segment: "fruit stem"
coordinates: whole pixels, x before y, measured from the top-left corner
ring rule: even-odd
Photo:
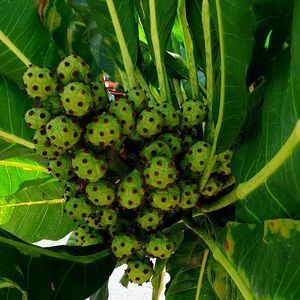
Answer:
[[[233,266],[231,262],[219,247],[218,245],[209,234],[200,227],[191,216],[184,215],[183,218],[184,224],[195,233],[206,243],[212,254],[215,260],[220,263],[235,283],[246,300],[255,300],[251,293],[248,286],[244,281],[237,269]]]
[[[183,102],[183,98],[180,87],[179,80],[174,78],[172,80],[176,96],[179,107],[181,107],[181,106]]]
[[[260,171],[247,181],[241,183],[232,191],[230,193],[211,204],[205,204],[201,206],[200,210],[202,213],[206,213],[218,210],[236,202],[237,201],[246,199],[246,197],[263,184],[267,181],[269,177],[275,173],[290,157],[300,142],[300,118],[297,122],[295,127],[285,143],[281,148],[274,156]]]
[[[28,148],[33,149],[34,149],[34,147],[33,143],[29,142],[28,141],[16,136],[12,134],[10,134],[1,130],[0,131],[0,139],[2,139],[12,144],[19,144]]]
[[[203,253],[203,256],[201,265],[201,269],[200,269],[198,281],[197,286],[197,290],[195,300],[199,300],[200,298],[200,296],[202,285],[204,274],[205,269],[209,252],[208,248],[207,250],[206,248]]]
[[[2,41],[17,57],[28,67],[31,63],[29,59],[24,55],[8,37],[0,30],[0,41]]]
[[[150,98],[153,103],[153,104],[157,103],[157,102],[150,89],[139,68],[137,66],[135,69],[135,75],[142,89],[146,91]]]
[[[194,53],[194,46],[192,37],[190,32],[189,25],[187,20],[186,11],[186,0],[180,0],[179,2],[178,13],[180,23],[183,34],[184,47],[186,52],[187,66],[188,64],[189,73],[189,77],[191,85],[192,92],[192,96],[194,99],[199,97],[199,90],[197,72]]]

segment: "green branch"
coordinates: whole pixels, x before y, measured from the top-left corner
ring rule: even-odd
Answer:
[[[112,21],[116,34],[121,52],[123,62],[128,79],[129,83],[129,88],[131,89],[136,86],[136,82],[134,74],[134,66],[131,58],[129,52],[125,39],[120,22],[118,16],[113,0],[106,0],[106,1]]]
[[[178,13],[179,18],[181,27],[183,33],[184,45],[189,72],[189,77],[191,85],[192,94],[193,98],[198,98],[199,96],[199,89],[197,73],[197,69],[195,61],[193,40],[190,32],[186,14],[186,0],[180,0],[179,2]]]
[[[175,78],[172,79],[172,80],[176,96],[179,107],[181,107],[182,103],[184,102],[183,97],[180,86],[179,80]]]
[[[191,217],[185,216],[183,218],[185,225],[195,233],[206,243],[212,254],[215,260],[220,263],[229,275],[233,280],[240,291],[246,300],[255,300],[249,288],[240,275],[240,273],[235,268],[230,261],[217,245],[217,244],[208,233],[201,228],[199,226]]]
[[[4,131],[0,130],[0,139],[2,139],[10,143],[11,144],[19,144],[28,148],[33,149],[34,149],[34,147],[33,143],[29,142],[28,141],[18,137],[12,134],[10,134]]]
[[[170,95],[170,91],[169,87],[168,78],[164,62],[164,53],[161,53],[160,42],[158,34],[158,32],[156,14],[155,0],[149,0],[150,16],[150,25],[152,45],[154,54],[155,61],[157,72],[158,79],[160,90],[160,95],[162,99],[162,102],[169,102],[171,98]]]
[[[6,244],[22,250],[30,255],[30,253],[34,253],[40,255],[51,257],[58,259],[69,261],[77,263],[87,264],[92,263],[98,260],[110,255],[110,249],[106,249],[92,255],[82,256],[78,256],[65,253],[61,252],[58,252],[32,245],[16,241],[8,238],[2,237],[0,235],[0,243]]]
[[[199,300],[200,299],[200,295],[203,281],[204,274],[206,265],[209,252],[209,250],[207,249],[205,249],[203,255],[201,266],[199,274],[199,278],[198,279],[196,295],[195,300]]]
[[[204,213],[215,211],[232,204],[237,201],[246,199],[246,197],[263,184],[267,181],[269,177],[277,171],[290,157],[300,142],[300,118],[297,122],[295,127],[285,143],[281,148],[275,155],[259,172],[246,182],[241,183],[230,193],[223,197],[219,199],[215,202],[210,204],[205,204],[201,206],[200,211]]]

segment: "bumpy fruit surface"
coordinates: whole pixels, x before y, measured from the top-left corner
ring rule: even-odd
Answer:
[[[159,104],[154,108],[159,112],[160,112],[164,120],[164,128],[166,128],[168,130],[172,130],[178,126],[180,122],[179,115],[173,105],[172,105],[168,103],[162,103],[164,104]]]
[[[200,125],[205,119],[207,114],[205,105],[202,101],[194,99],[195,100],[189,100],[183,103],[181,110],[182,112],[182,127],[185,129],[191,128],[195,126]]]
[[[71,158],[68,154],[64,154],[64,155],[59,157],[55,160],[51,160],[49,163],[48,168],[53,176],[58,178],[61,180],[67,180],[71,179],[74,175],[72,168],[72,165]]]
[[[94,145],[100,146],[100,148],[114,147],[120,139],[121,135],[121,128],[117,119],[110,115],[104,113],[100,116],[93,119],[93,121],[88,124],[87,127],[86,137],[87,141]]]
[[[112,241],[111,248],[115,256],[119,258],[122,258],[127,256],[131,256],[133,254],[137,251],[141,249],[141,245],[140,243],[135,236],[127,234],[123,234],[121,235],[115,236]]]
[[[201,192],[202,195],[208,197],[209,197],[213,196],[217,194],[222,190],[222,186],[221,182],[219,182],[216,178],[212,177],[210,177],[205,186]]]
[[[184,182],[180,182],[179,187],[180,185],[180,200],[178,204],[179,207],[185,209],[187,209],[195,207],[197,203],[200,196],[200,194],[198,191],[198,186],[195,184],[191,184]]]
[[[72,165],[75,172],[78,176],[79,177],[83,179],[88,180],[91,182],[95,182],[102,178],[105,174],[107,170],[107,164],[104,158],[102,157],[97,157],[90,152],[88,151],[81,150],[77,151],[72,159]]]
[[[194,144],[195,140],[193,137],[193,136],[186,134],[185,134],[182,139],[182,150],[184,151],[188,151],[189,148]]]
[[[172,184],[176,179],[177,174],[176,170],[175,163],[169,159],[164,157],[159,156],[154,158],[148,163],[148,165],[146,169],[145,167],[144,174],[146,183],[151,187],[160,189],[164,189]]]
[[[137,222],[140,226],[142,228],[148,231],[148,230],[152,230],[157,228],[162,222],[163,218],[163,212],[160,210],[153,208],[143,208],[143,209],[139,211],[137,218]]]
[[[113,116],[118,119],[120,123],[122,128],[122,132],[124,135],[128,135],[134,130],[135,124],[135,115],[133,111],[132,107],[126,99],[121,99],[111,103],[109,109],[112,115]]]
[[[90,202],[87,200],[85,196],[81,195],[80,196],[72,198],[70,198],[66,204],[64,211],[67,215],[68,215],[75,221],[81,221],[87,218],[93,213],[93,209]]]
[[[178,155],[182,150],[181,143],[181,139],[174,134],[170,133],[166,133],[158,137],[158,140],[161,140],[168,144],[168,145],[172,151],[174,155]]]
[[[149,241],[146,246],[146,251],[151,255],[162,259],[169,258],[172,254],[175,248],[175,245],[172,239],[173,238],[171,238],[164,234],[156,234],[152,236],[151,236]]]
[[[58,87],[57,81],[54,77],[52,73],[48,68],[44,68],[36,66],[32,66],[24,73],[23,78],[24,85],[28,95],[36,100],[44,101],[49,97],[57,94],[57,85]]]
[[[51,115],[49,111],[43,108],[39,107],[33,107],[26,112],[24,118],[26,122],[28,127],[36,130],[40,129],[46,125],[49,121],[51,117]]]
[[[102,110],[106,107],[108,100],[108,96],[105,87],[104,83],[101,81],[97,81],[99,82],[92,82],[91,85],[91,90],[94,95],[94,110],[97,111]]]
[[[163,125],[163,119],[160,113],[152,109],[146,109],[148,110],[143,110],[140,114],[138,118],[136,128],[136,132],[141,136],[145,138],[149,138],[161,132]]]
[[[78,227],[77,230],[74,231],[74,235],[76,238],[76,244],[79,246],[88,246],[98,244],[100,244],[104,242],[104,240],[99,233],[92,230],[90,228],[83,224]]]
[[[68,181],[70,182],[67,182],[64,186],[64,200],[65,198],[66,202],[68,202],[70,198],[74,198],[76,194],[78,187],[76,182]]]
[[[173,186],[164,190],[157,190],[151,191],[149,196],[150,198],[150,202],[153,207],[166,211],[174,210],[178,204],[180,200],[180,192],[179,188],[175,185],[173,185]]]
[[[142,261],[138,259],[133,259],[128,262],[128,266],[126,272],[127,273],[130,280],[132,282],[136,283],[140,285],[143,283],[148,281],[154,273],[152,263],[149,261]]]
[[[55,159],[59,156],[63,154],[65,150],[53,144],[47,135],[46,130],[37,130],[33,138],[34,150],[40,155],[50,160]]]
[[[89,200],[96,205],[102,206],[106,206],[110,205],[114,202],[115,198],[115,191],[113,185],[107,180],[101,179],[103,180],[101,180],[97,182],[90,182],[86,187],[86,193]]]
[[[72,82],[65,86],[60,94],[63,107],[64,107],[66,114],[79,117],[83,116],[92,111],[94,103],[94,99],[90,90],[89,87],[82,83],[78,82]]]
[[[121,182],[118,189],[117,195],[117,199],[122,207],[129,209],[133,209],[136,208],[141,205],[145,192],[143,185],[143,181],[142,176],[140,172],[136,170],[134,170],[125,177]]]
[[[81,130],[79,126],[68,117],[61,115],[63,116],[58,116],[54,118],[49,122],[48,122],[46,126],[47,130],[47,134],[49,138],[50,138],[52,143],[59,147],[61,147],[65,149],[68,149],[72,147],[78,142],[80,138]]]
[[[91,81],[92,76],[90,72],[90,68],[83,59],[78,56],[74,55],[72,55],[65,58],[65,59],[61,61],[57,68],[57,73],[59,78],[61,82],[65,85],[73,81],[83,81],[87,83]]]
[[[208,143],[202,141],[198,141],[192,146],[189,149],[185,156],[186,161],[188,169],[193,172],[199,174],[203,171],[209,158],[211,147]]]
[[[135,88],[131,90],[130,90],[127,95],[128,95],[128,100],[132,102],[133,107],[134,111],[140,112],[140,111],[144,109],[147,103],[147,97],[145,93],[140,89]]]
[[[165,142],[158,140],[159,141],[154,141],[150,144],[144,147],[142,151],[141,152],[141,157],[142,157],[144,161],[149,161],[154,158],[154,157],[159,156],[167,158],[172,159],[173,155],[173,153],[170,148]]]
[[[213,171],[219,174],[224,175],[230,175],[231,173],[231,166],[230,162],[233,155],[233,151],[229,149],[217,155],[216,160],[215,166]]]
[[[99,220],[99,225],[104,229],[105,229],[114,225],[116,221],[118,215],[116,210],[108,208],[102,207],[100,208],[98,208],[97,213]]]

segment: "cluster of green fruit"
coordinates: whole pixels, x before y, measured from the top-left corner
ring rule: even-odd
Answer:
[[[127,258],[128,267],[126,272],[131,281],[140,284],[150,279],[154,272],[150,258],[164,259],[170,257],[175,250],[176,244],[172,237],[163,231],[165,224],[169,224],[183,210],[191,209],[199,205],[200,199],[212,197],[222,190],[227,179],[231,172],[230,161],[232,154],[230,150],[218,155],[213,174],[202,191],[199,191],[199,182],[209,157],[211,145],[201,140],[203,125],[207,116],[207,108],[203,101],[196,99],[185,101],[180,108],[168,103],[151,105],[145,92],[137,87],[127,92],[127,97],[114,101],[109,101],[103,82],[94,78],[88,65],[78,56],[72,55],[60,62],[54,75],[47,67],[30,66],[23,76],[24,85],[28,95],[35,100],[35,104],[24,116],[28,126],[36,130],[33,140],[35,151],[49,161],[49,170],[52,175],[65,182],[65,212],[79,225],[75,233],[77,244],[83,246],[110,242],[112,251],[118,259]]]

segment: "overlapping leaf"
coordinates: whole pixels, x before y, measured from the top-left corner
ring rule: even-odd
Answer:
[[[6,77],[19,84],[23,83],[21,73],[27,69],[26,64],[20,60],[12,50],[13,47],[15,47],[34,64],[41,64],[48,67],[53,67],[56,62],[57,64],[57,51],[52,42],[48,33],[41,23],[39,17],[34,1],[28,0],[11,1],[7,0],[2,0],[0,4],[0,33],[4,33],[0,41],[0,73],[5,75]],[[12,44],[12,46],[8,47],[8,39]]]
[[[63,184],[58,182],[47,183],[37,186],[31,186],[25,187],[16,193],[8,196],[0,198],[0,227],[29,242],[35,242],[43,239],[56,240],[60,239],[76,227],[75,223],[66,215],[63,213],[64,201],[62,198],[63,190]]]

